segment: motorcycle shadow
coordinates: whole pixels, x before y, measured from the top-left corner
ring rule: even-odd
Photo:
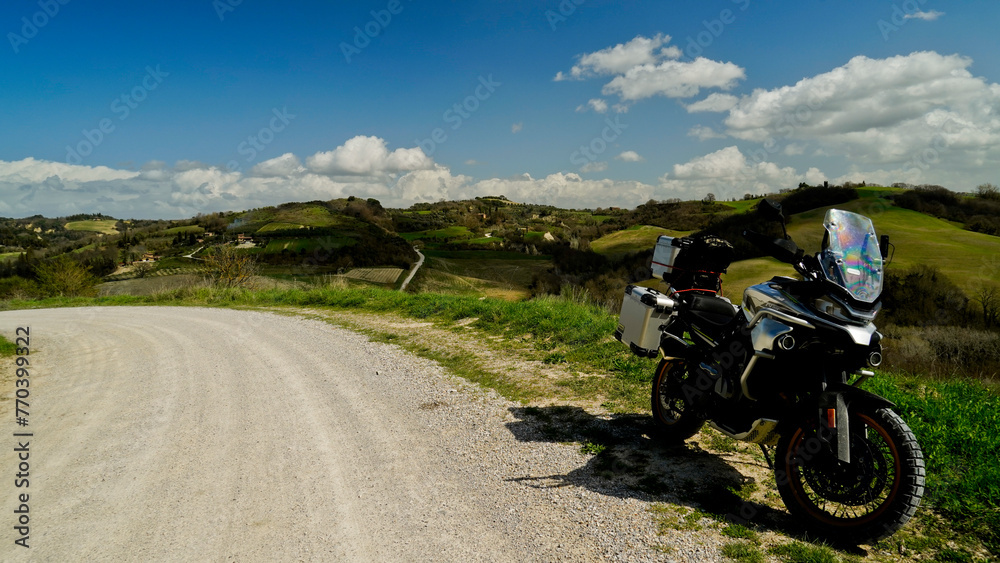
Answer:
[[[683,505],[701,510],[714,518],[798,537],[808,536],[807,531],[786,512],[756,501],[744,499],[747,484],[755,482],[754,478],[744,475],[718,454],[701,449],[697,436],[680,445],[664,445],[650,438],[654,433],[649,415],[622,415],[594,416],[580,407],[564,406],[545,407],[514,407],[509,410],[518,420],[505,424],[517,440],[524,442],[580,442],[583,450],[593,454],[585,465],[566,474],[511,479],[534,487],[545,488],[572,485],[609,496]]]

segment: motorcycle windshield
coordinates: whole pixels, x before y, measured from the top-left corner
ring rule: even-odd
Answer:
[[[824,238],[825,244],[821,257],[825,276],[831,281],[843,288],[856,300],[867,303],[872,303],[879,297],[882,287],[883,263],[874,227],[870,219],[860,214],[831,208],[826,215],[823,223],[828,235]]]

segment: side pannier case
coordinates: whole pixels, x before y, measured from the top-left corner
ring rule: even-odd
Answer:
[[[666,323],[673,309],[674,301],[667,296],[653,289],[629,285],[625,290],[618,326],[614,337],[629,347],[635,355],[652,358],[658,354],[661,333],[660,326]]]

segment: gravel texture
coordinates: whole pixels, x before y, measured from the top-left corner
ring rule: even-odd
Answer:
[[[529,409],[453,377],[435,363],[319,321],[268,313],[203,308],[113,307],[0,312],[0,333],[12,340],[17,326],[31,326],[32,367],[31,550],[15,546],[9,524],[0,548],[0,560],[76,561],[721,561],[718,531],[672,531],[660,536],[649,508],[652,501],[671,497],[671,483],[660,479],[658,497],[642,493],[631,483],[608,477],[609,468],[596,459],[629,460],[580,453],[579,436],[603,433],[629,444],[643,441],[633,426],[577,408]],[[0,420],[13,430],[13,382],[4,371]],[[16,491],[8,478],[0,510],[10,522]],[[2,446],[0,470],[9,475],[18,466],[11,447]],[[699,472],[701,456],[658,473]]]

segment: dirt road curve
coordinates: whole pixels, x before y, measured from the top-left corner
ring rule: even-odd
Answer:
[[[12,368],[4,365],[0,409],[0,558],[4,561],[518,561],[657,560],[663,556],[649,548],[657,540],[643,503],[566,484],[566,477],[587,463],[575,446],[517,438],[511,428],[512,404],[461,383],[430,362],[321,322],[263,313],[213,309],[148,307],[68,309],[0,312],[0,332],[10,340],[19,325],[31,330],[30,487],[16,490],[13,478],[18,466],[12,433],[27,429],[14,424]],[[16,494],[30,493],[30,550],[14,545]]]

